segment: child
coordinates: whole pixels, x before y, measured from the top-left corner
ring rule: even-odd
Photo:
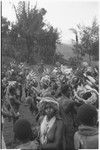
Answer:
[[[17,120],[14,126],[14,130],[15,138],[21,142],[21,145],[17,146],[16,148],[23,150],[26,149],[38,150],[39,146],[37,141],[35,140],[33,140],[33,138],[31,126],[30,122],[25,119],[21,119]]]
[[[74,146],[76,150],[81,149],[98,149],[98,135],[97,120],[97,112],[96,108],[92,105],[88,104],[83,104],[83,105],[79,107],[77,114],[77,119],[79,123],[80,124],[77,132],[75,133],[74,138]]]

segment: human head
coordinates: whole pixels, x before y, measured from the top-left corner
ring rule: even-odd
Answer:
[[[25,119],[20,119],[18,120],[17,120],[14,126],[14,130],[15,138],[21,141],[21,142],[25,142],[30,141],[33,139],[31,125],[29,121]]]
[[[39,112],[40,111],[41,111],[50,118],[51,118],[55,115],[58,114],[59,110],[59,103],[51,97],[45,97],[43,98],[42,98],[38,105]]]
[[[90,65],[86,62],[82,62],[82,66],[86,68]]]
[[[45,77],[44,75],[41,79],[40,83],[42,87],[42,88],[47,89],[50,84],[50,78],[47,74]]]
[[[70,96],[70,89],[69,85],[63,85],[61,88],[61,93],[65,96],[69,98]]]
[[[16,94],[16,90],[14,86],[10,86],[9,88],[9,92],[12,96]]]
[[[88,104],[84,104],[80,106],[77,113],[77,119],[80,125],[81,124],[89,126],[95,126],[97,122],[97,111],[95,107],[95,106]]]
[[[60,62],[56,62],[56,67],[60,67],[61,66]]]
[[[31,106],[29,105],[31,105],[33,100],[31,96],[27,96],[29,97],[26,97],[26,101],[25,101],[27,105]]]

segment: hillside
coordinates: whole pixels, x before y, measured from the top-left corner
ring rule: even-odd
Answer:
[[[72,57],[76,54],[74,54],[72,49],[72,45],[62,44],[60,45],[59,43],[57,46],[57,52],[59,52],[63,54],[65,59],[69,59],[67,58]]]

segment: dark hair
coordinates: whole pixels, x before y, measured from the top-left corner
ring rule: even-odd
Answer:
[[[46,89],[48,88],[48,85],[44,84],[43,83],[43,88]]]
[[[90,76],[92,76],[92,73],[88,71],[85,73]]]
[[[97,111],[95,107],[95,106],[88,104],[84,104],[80,106],[77,113],[77,119],[79,123],[80,124],[92,126],[96,125],[97,121]],[[95,117],[95,121],[94,123],[94,119]]]
[[[9,93],[13,96],[14,95],[16,95],[16,91],[15,87],[10,87],[9,89]]]
[[[65,96],[69,98],[70,96],[70,87],[67,85],[63,85],[61,88],[61,93],[65,95]]]
[[[29,141],[33,140],[32,129],[31,130],[31,125],[29,121],[25,119],[20,119],[18,120],[17,120],[14,126],[14,130],[15,138],[16,138],[22,142],[29,140]]]

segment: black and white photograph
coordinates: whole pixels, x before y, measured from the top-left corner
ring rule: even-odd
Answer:
[[[100,4],[99,0],[25,0],[3,0],[0,2],[1,20],[1,126],[1,132],[0,149],[33,150],[77,150],[84,149],[86,150],[91,149],[95,150],[99,149],[99,28],[100,24],[99,8]]]

